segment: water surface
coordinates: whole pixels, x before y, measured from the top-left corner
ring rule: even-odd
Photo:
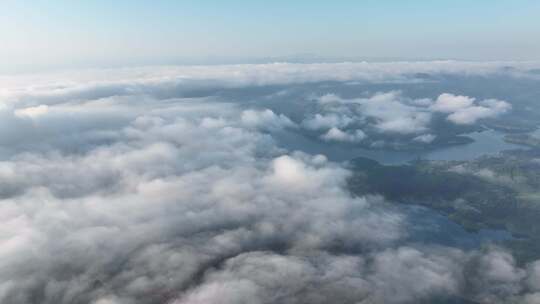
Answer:
[[[509,231],[497,229],[484,229],[474,232],[468,232],[460,225],[450,220],[447,216],[429,208],[417,205],[393,205],[400,211],[405,214],[408,220],[407,228],[408,236],[404,241],[404,243],[414,242],[426,244],[434,244],[460,248],[465,249],[472,249],[477,248],[486,243],[499,243],[513,238]]]
[[[383,164],[404,164],[415,159],[442,160],[470,160],[488,154],[493,154],[505,150],[523,148],[522,146],[505,142],[503,133],[493,130],[486,130],[486,131],[470,133],[468,136],[474,139],[474,142],[467,144],[443,147],[426,151],[403,151],[381,150],[373,150],[336,143],[329,143],[293,132],[282,132],[275,136],[279,144],[283,147],[289,150],[297,150],[312,154],[325,154],[330,160],[338,162],[346,161],[358,157],[365,157],[373,159]]]

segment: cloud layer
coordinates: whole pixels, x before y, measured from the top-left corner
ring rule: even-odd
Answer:
[[[437,113],[449,116],[474,107],[499,112],[506,107],[498,101],[475,101],[463,96],[441,95],[444,100],[465,100],[452,109],[441,107],[449,102],[409,99],[396,92],[381,93],[358,99],[344,99],[332,94],[317,99],[317,112],[305,112],[299,122],[270,109],[248,108],[206,96],[184,96],[186,90],[213,85],[248,85],[327,80],[398,80],[405,72],[428,70],[460,71],[471,68],[472,64],[454,65],[443,63],[426,64],[263,65],[259,66],[196,67],[173,69],[115,71],[109,78],[91,78],[98,72],[59,81],[56,75],[27,83],[15,76],[2,91],[0,118],[0,303],[93,303],[97,304],[174,303],[415,303],[432,299],[468,298],[485,303],[505,303],[512,300],[538,304],[540,288],[540,262],[518,267],[511,255],[501,248],[468,251],[431,244],[406,243],[408,218],[378,197],[353,197],[346,189],[347,170],[323,156],[285,150],[277,144],[274,135],[285,129],[315,131],[324,140],[357,143],[378,132],[409,136],[420,142],[431,142],[430,122]],[[481,73],[493,68],[492,64],[477,65]],[[488,117],[475,112],[474,119]]]

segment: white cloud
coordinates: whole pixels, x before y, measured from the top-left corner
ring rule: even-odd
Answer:
[[[337,102],[340,102],[342,99],[338,96],[336,94],[330,93],[319,97],[318,99],[317,97],[318,102],[324,105],[325,104]]]
[[[474,106],[463,109],[459,110],[449,115],[448,115],[447,119],[452,122],[456,124],[461,124],[466,125],[475,123],[479,119],[490,117],[496,115],[489,108]]]
[[[49,110],[47,105],[38,105],[40,106],[30,107],[15,110],[14,113],[17,117],[21,117],[36,118],[43,115],[47,114],[48,110]]]
[[[480,105],[488,108],[498,114],[500,113],[504,113],[510,110],[511,106],[508,102],[500,100],[494,99],[486,99],[488,100],[483,100],[479,102]]]
[[[477,102],[475,98],[444,93],[439,96],[435,101],[427,98],[413,99],[405,97],[398,90],[382,93],[376,93],[369,97],[346,99],[340,97],[335,94],[327,94],[315,99],[317,103],[314,109],[308,108],[301,126],[310,131],[320,131],[320,138],[327,141],[339,141],[358,142],[367,139],[364,143],[369,146],[378,145],[384,146],[390,136],[398,139],[399,143],[407,142],[412,143],[416,142],[429,143],[435,139],[439,130],[435,129],[432,124],[433,119],[443,115],[450,122],[460,125],[469,125],[486,118],[492,118],[505,113],[511,109],[511,105],[504,101],[493,99],[488,99]],[[358,129],[362,129],[362,133],[356,133]]]
[[[241,118],[242,123],[249,127],[261,128],[262,129],[275,130],[284,128],[288,127],[293,128],[297,126],[286,116],[282,114],[276,115],[272,110],[266,109],[261,111],[251,110],[243,110]]]
[[[339,128],[333,127],[320,137],[324,140],[328,141],[355,142],[359,142],[363,140],[366,136],[364,132],[361,130],[355,130],[351,132],[347,132],[341,131]]]
[[[446,93],[439,96],[434,104],[430,107],[434,112],[450,113],[447,117],[448,120],[456,124],[461,124],[463,125],[472,124],[481,119],[495,117],[508,111],[511,109],[511,105],[504,101],[492,99],[483,100],[477,103],[475,102],[475,98],[464,96],[458,96]]]
[[[430,113],[421,108],[408,105],[403,101],[399,92],[389,92],[385,93],[379,93],[372,96],[373,97],[345,100],[341,101],[355,109],[358,116],[357,121],[364,121],[370,118],[374,120],[372,124],[374,128],[383,133],[412,134],[427,130],[431,117]]]
[[[354,121],[354,120],[346,115],[330,114],[317,114],[312,117],[307,118],[302,121],[302,125],[309,130],[320,130],[329,129],[333,127],[345,127]]]
[[[532,263],[529,265],[527,270],[528,274],[528,278],[527,282],[528,288],[534,291],[539,292],[540,292],[540,261],[539,261]]]
[[[388,250],[381,253],[375,257],[374,266],[375,270],[370,278],[376,287],[374,293],[375,303],[410,303],[429,294],[452,295],[457,295],[460,291],[459,283],[462,279],[462,266],[464,257],[462,252],[449,250],[446,254],[442,254],[435,252],[423,252],[413,248],[402,247],[396,250]]]
[[[436,139],[436,135],[430,134],[422,134],[424,135],[420,135],[412,139],[415,141],[423,143],[429,143],[434,142],[432,141]]]
[[[452,113],[472,106],[475,100],[476,99],[466,96],[454,95],[452,94],[444,93],[439,96],[435,102],[430,108],[434,111],[446,113]]]

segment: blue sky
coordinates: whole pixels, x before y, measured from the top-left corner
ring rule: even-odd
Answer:
[[[302,54],[311,54],[321,57],[350,58],[455,59],[482,60],[540,60],[540,0],[455,0],[423,1],[417,0],[313,1],[249,1],[243,0],[217,1],[203,0],[183,1],[95,0],[91,1],[45,0],[24,1],[4,0],[0,2],[0,68],[84,65],[166,64],[170,63],[248,61],[258,58],[281,57]]]

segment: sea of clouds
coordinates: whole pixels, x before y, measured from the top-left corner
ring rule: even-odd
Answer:
[[[321,140],[355,142],[363,141],[371,131],[404,133],[421,143],[433,140],[429,123],[433,115],[443,115],[450,123],[469,124],[510,111],[509,103],[494,99],[482,100],[443,92],[435,99],[410,99],[397,92],[384,92],[351,100],[332,94],[317,97],[303,119],[296,121],[272,110],[246,106],[217,99],[210,91],[206,96],[186,97],[193,89],[242,87],[327,81],[354,81],[377,82],[416,81],[416,73],[475,74],[511,73],[516,77],[526,77],[531,65],[515,64],[510,72],[506,63],[421,62],[401,63],[285,64],[139,68],[0,76],[0,292],[0,303],[83,303],[106,304],[167,303],[417,303],[434,299],[471,299],[480,303],[540,303],[540,261],[519,267],[509,252],[494,246],[469,251],[432,244],[402,243],[408,237],[407,218],[378,196],[354,197],[345,188],[350,172],[340,164],[329,161],[326,156],[288,150],[278,144],[272,134],[284,129],[303,129],[320,132]]]

